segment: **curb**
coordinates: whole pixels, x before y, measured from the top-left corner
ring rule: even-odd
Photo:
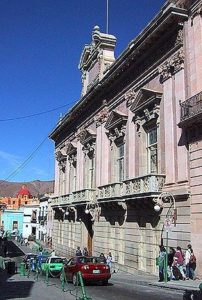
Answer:
[[[180,285],[181,286],[166,285],[166,286],[161,284],[155,283],[148,283],[148,285],[153,286],[155,286],[159,288],[168,289],[183,291],[199,291],[199,288],[197,287],[184,286]]]

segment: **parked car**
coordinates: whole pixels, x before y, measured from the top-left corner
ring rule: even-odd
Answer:
[[[27,253],[23,258],[23,262],[25,263],[25,267],[27,270],[29,266],[33,260],[37,260],[38,255],[36,254],[31,253]]]
[[[50,270],[49,271],[50,276],[59,276],[63,267],[65,261],[64,258],[55,256],[45,259],[47,260],[41,264],[41,269],[42,273],[46,273],[46,270]]]
[[[71,281],[74,285],[78,285],[77,274],[80,270],[81,271],[84,282],[97,282],[101,281],[103,285],[107,285],[108,281],[111,277],[110,270],[109,266],[105,263],[104,263],[100,257],[94,257],[96,256],[91,257],[80,256],[76,257],[73,257],[65,264],[64,269],[67,281]]]

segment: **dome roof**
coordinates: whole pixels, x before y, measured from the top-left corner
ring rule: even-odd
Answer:
[[[21,197],[27,196],[28,198],[32,198],[32,196],[30,192],[27,188],[26,185],[23,185],[17,194],[17,197],[23,196]]]

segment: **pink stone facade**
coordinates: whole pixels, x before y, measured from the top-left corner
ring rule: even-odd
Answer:
[[[172,225],[168,235],[168,246],[172,247],[181,246],[184,250],[191,241],[197,260],[197,274],[202,276],[202,248],[200,244],[201,237],[202,179],[201,171],[202,135],[200,120],[202,81],[202,1],[181,1],[167,1],[159,13],[141,33],[138,37],[131,41],[123,53],[115,60],[114,53],[116,38],[112,35],[101,33],[99,27],[95,27],[92,34],[92,44],[86,45],[82,53],[79,67],[82,73],[82,93],[80,101],[68,112],[51,133],[50,137],[55,143],[55,191],[51,204],[54,211],[53,232],[53,248],[62,255],[72,255],[77,246],[88,247],[90,253],[98,254],[111,251],[115,262],[120,269],[132,272],[136,269],[153,273],[158,272],[154,261],[158,253],[158,245],[165,242],[166,232],[164,226],[165,218],[172,217],[173,206],[162,198],[162,208],[159,213],[155,212],[154,205],[165,192],[173,197],[177,210],[176,226]]]

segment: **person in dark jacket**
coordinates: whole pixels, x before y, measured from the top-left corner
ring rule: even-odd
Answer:
[[[76,250],[76,251],[75,255],[78,256],[82,256],[82,253],[80,247],[78,246]]]

